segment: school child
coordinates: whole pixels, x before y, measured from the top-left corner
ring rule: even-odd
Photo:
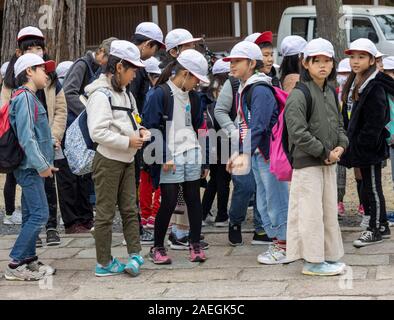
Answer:
[[[179,188],[182,184],[190,225],[190,239],[189,244],[190,258],[191,262],[202,262],[206,260],[206,256],[200,242],[202,218],[202,209],[200,195],[200,177],[206,178],[207,170],[202,173],[202,157],[201,150],[196,133],[203,123],[204,119],[198,95],[193,91],[201,81],[207,83],[208,64],[203,55],[193,49],[189,49],[182,52],[174,62],[168,66],[161,76],[163,82],[158,84],[144,109],[143,118],[145,127],[149,129],[161,129],[163,137],[163,154],[156,155],[156,164],[165,163],[161,166],[160,177],[156,175],[153,180],[160,180],[160,184],[162,200],[160,208],[155,220],[154,245],[150,251],[150,258],[156,264],[167,264],[172,263],[164,247],[164,240],[171,217],[176,207]],[[165,103],[167,103],[168,113],[164,119],[164,111]]]
[[[70,169],[67,159],[63,158],[58,160],[58,166],[60,170],[57,176],[57,184],[59,192],[63,196],[59,201],[59,205],[63,220],[66,234],[89,233],[93,227],[94,221],[93,206],[95,202],[94,189],[93,183],[91,175],[78,176],[73,174]],[[80,96],[85,94],[85,87],[99,77],[103,67],[107,64],[111,43],[117,39],[112,37],[104,40],[99,47],[94,52],[89,51],[81,58],[76,60],[65,77],[63,86],[67,102],[68,115],[67,116],[67,127],[78,117],[81,112],[85,110],[85,105],[80,101]]]
[[[267,75],[267,76],[271,77],[271,81],[273,86],[277,87],[281,86],[279,79],[277,76],[275,67],[274,66],[274,60],[273,39],[273,35],[271,31],[266,31],[262,33],[254,33],[246,37],[245,40],[246,41],[252,42],[258,45],[261,50],[263,57],[263,64],[260,71]]]
[[[362,197],[366,216],[369,216],[369,225],[366,231],[362,232],[358,240],[354,241],[353,245],[358,248],[379,243],[390,238],[391,234],[387,220],[385,198],[383,193],[381,177],[382,173],[382,162],[389,157],[389,146],[386,140],[390,134],[385,127],[390,121],[390,111],[387,94],[394,92],[394,80],[378,70],[376,64],[377,48],[369,39],[361,38],[351,43],[350,47],[345,53],[350,56],[350,63],[352,72],[345,86],[342,98],[346,112],[345,117],[350,114],[350,118],[345,119],[348,121],[347,135],[349,139],[349,146],[342,163],[347,166],[360,168],[362,179]]]
[[[58,76],[58,79],[61,85],[63,85],[65,77],[73,64],[73,61],[63,61],[65,62],[61,62],[57,67],[56,72]]]
[[[288,36],[283,39],[281,46],[281,53],[283,57],[279,72],[281,85],[284,91],[290,93],[295,86],[299,80],[300,76],[300,54],[306,46],[307,42],[305,39],[299,36]]]
[[[61,85],[57,79],[57,75],[55,71],[49,74],[49,84],[46,88],[37,90],[36,95],[44,106],[52,133],[52,137],[55,142],[56,147],[56,151],[60,149],[60,144],[63,138],[66,126],[67,114],[67,106],[64,92]],[[45,60],[49,60],[45,46],[45,39],[41,31],[34,27],[29,26],[20,30],[17,37],[18,47],[15,54],[12,58],[6,73],[5,84],[2,89],[2,101],[8,101],[11,99],[12,91],[17,88],[15,81],[14,73],[13,69],[16,62],[19,57],[27,53],[34,53],[41,57]],[[49,208],[49,219],[46,226],[46,241],[48,246],[56,246],[60,244],[60,237],[57,228],[57,205],[58,199],[54,177],[47,177],[45,180],[45,187]],[[42,239],[37,238],[37,247],[43,247]],[[55,166],[58,165],[57,161],[54,162]],[[63,198],[61,194],[59,198]]]
[[[229,198],[231,176],[226,170],[226,161],[222,161],[222,149],[227,147],[223,138],[218,138],[215,145],[210,146],[210,166],[210,179],[208,183],[202,199],[203,215],[203,221],[207,219],[208,215],[212,215],[211,212],[212,205],[216,196],[217,196],[217,207],[218,209],[216,217],[214,221],[216,227],[228,227],[228,209],[227,209]],[[230,63],[219,59],[214,63],[212,70],[212,78],[209,86],[203,96],[205,103],[205,111],[204,111],[207,122],[207,128],[219,135],[220,127],[214,116],[214,109],[217,98],[226,80],[230,71]],[[208,142],[214,144],[214,142],[211,138]]]
[[[238,92],[238,116],[240,143],[240,155],[235,155],[229,160],[228,167],[230,173],[245,172],[252,168],[256,184],[256,194],[257,208],[260,213],[264,228],[269,238],[274,239],[267,252],[260,254],[257,259],[260,264],[278,264],[286,262],[286,233],[288,202],[288,182],[281,182],[270,172],[269,165],[270,131],[278,119],[279,111],[270,79],[267,75],[258,72],[261,68],[263,61],[262,53],[257,45],[247,41],[243,41],[234,46],[229,57],[224,58],[224,61],[231,61],[231,74],[242,82]],[[249,93],[251,97],[249,106],[247,97]],[[258,82],[260,85],[252,86]]]
[[[304,263],[302,273],[308,275],[328,276],[342,273],[346,266],[342,263],[338,262],[344,254],[342,239],[337,214],[337,200],[336,165],[349,143],[343,129],[342,117],[339,111],[334,90],[328,86],[328,81],[333,81],[336,76],[336,69],[334,57],[334,48],[330,42],[321,38],[310,41],[305,47],[300,80],[309,91],[313,103],[308,107],[305,93],[297,88],[292,91],[286,103],[285,119],[288,132],[289,149],[291,152],[293,171],[290,193],[287,239],[287,259],[291,261],[303,259]],[[308,108],[312,111],[308,117]]]
[[[126,272],[133,276],[137,276],[144,261],[140,255],[141,247],[139,239],[139,225],[136,201],[134,154],[142,147],[144,138],[149,135],[148,131],[140,127],[137,121],[137,110],[134,98],[126,91],[126,87],[134,78],[138,68],[144,67],[140,59],[140,52],[135,45],[127,41],[116,40],[112,42],[107,64],[103,74],[91,84],[86,87],[85,91],[89,98],[86,108],[87,112],[89,133],[93,141],[98,144],[93,163],[93,178],[96,194],[95,238],[97,262],[95,276],[102,277],[116,275]],[[116,210],[116,205],[118,205],[123,225],[123,231],[127,245],[129,257],[126,265],[111,256],[112,226]]]
[[[387,56],[387,55],[379,51],[378,51],[375,58],[376,58],[376,62],[377,70],[378,70],[382,72],[384,71],[384,69],[383,58]]]
[[[44,107],[36,95],[37,90],[44,89],[47,85],[49,78],[47,74],[55,71],[55,61],[46,62],[36,54],[26,53],[18,59],[13,66],[14,70],[16,86],[23,91],[12,98],[10,108],[10,123],[17,137],[24,154],[22,162],[14,172],[15,177],[22,190],[22,215],[23,223],[19,234],[10,254],[11,260],[5,272],[5,279],[10,280],[36,281],[56,273],[55,269],[40,262],[36,254],[36,240],[42,228],[48,221],[49,212],[44,179],[51,176],[58,170],[53,167],[54,149],[54,143]]]

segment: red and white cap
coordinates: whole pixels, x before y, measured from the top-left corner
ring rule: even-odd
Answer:
[[[28,37],[35,37],[43,39],[45,39],[44,35],[43,34],[40,29],[37,28],[32,26],[28,26],[20,30],[18,34],[17,39],[18,42]]]
[[[248,36],[243,40],[246,41],[252,42],[258,45],[262,43],[263,43],[267,42],[272,44],[273,42],[273,35],[271,31],[264,31],[266,32],[258,33],[254,33]]]
[[[132,43],[128,41],[122,40],[115,40],[111,42],[110,54],[119,58],[127,61],[137,67],[145,67],[140,58],[140,51],[137,46]]]
[[[232,49],[229,56],[222,59],[226,62],[233,60],[231,59],[244,59],[259,60],[263,61],[263,56],[261,51],[258,45],[253,42],[246,41],[242,41],[235,45]]]
[[[187,30],[186,29],[178,28],[179,29],[174,29],[168,33],[165,39],[165,44],[167,52],[168,51],[181,45],[200,41],[203,38],[194,38],[192,34]]]
[[[362,51],[366,52],[370,54],[374,57],[376,57],[378,53],[378,51],[374,43],[370,40],[366,38],[360,38],[351,43],[349,49],[345,50],[345,54],[350,55],[351,55],[353,51]]]
[[[303,51],[304,55],[304,59],[311,57],[322,55],[330,58],[334,58],[335,57],[335,53],[333,45],[329,41],[322,38],[318,38],[310,41],[305,47]]]
[[[177,59],[178,62],[186,69],[201,81],[209,84],[209,80],[207,76],[208,72],[208,63],[204,56],[199,52],[193,49],[188,49],[182,52],[181,52]]]
[[[165,46],[163,42],[163,35],[162,31],[158,25],[152,22],[142,22],[136,27],[135,34],[139,34],[158,42],[164,47]]]
[[[39,66],[44,65],[46,73],[50,73],[55,71],[56,69],[56,65],[55,61],[51,60],[45,62],[43,59],[36,54],[32,53],[27,53],[19,57],[14,66],[15,79],[18,75],[19,75],[24,71],[30,67]]]

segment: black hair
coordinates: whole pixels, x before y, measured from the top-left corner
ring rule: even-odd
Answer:
[[[167,65],[162,72],[157,82],[156,87],[167,82],[169,80],[173,73],[176,74],[181,71],[186,70],[175,58],[174,60]]]
[[[24,70],[16,77],[15,82],[16,88],[17,88],[24,85],[29,82],[29,80],[27,74],[27,70]],[[30,68],[35,71],[37,68],[37,66],[34,66]]]
[[[11,59],[6,71],[6,74],[4,78],[4,86],[10,89],[15,89],[19,86],[17,86],[14,72],[14,66],[19,57],[15,54],[14,54]],[[18,41],[18,47],[22,52],[23,55],[30,47],[38,46],[42,48],[44,51],[45,47],[45,39],[37,37],[31,36],[32,37],[28,36],[30,37],[25,38],[20,41]]]
[[[134,34],[131,39],[131,42],[137,46],[138,46],[147,41],[150,41],[148,45],[148,46],[152,48],[155,46],[157,46],[159,50],[160,49],[162,45],[160,42],[153,40],[143,35],[139,34]]]
[[[260,71],[260,68],[261,70],[264,66],[264,64],[262,60],[256,60],[255,72],[256,71]]]
[[[292,74],[300,74],[300,70],[301,68],[300,63],[300,59],[298,54],[294,55],[284,57],[279,70],[280,74],[281,74],[280,81],[282,83],[287,75]]]
[[[273,44],[270,42],[265,42],[261,43],[258,45],[260,49],[271,48],[273,48]]]
[[[217,92],[218,93],[219,88],[221,88],[227,80],[229,77],[228,73],[218,73],[220,74],[211,75],[211,80],[209,85],[206,91],[207,91],[208,95],[215,97],[215,94],[213,93]],[[217,86],[214,85],[217,83]]]
[[[301,64],[300,80],[306,82],[311,81],[313,80],[308,70]],[[337,74],[336,69],[336,63],[335,59],[332,58],[333,62],[333,68],[327,79],[328,82],[335,81],[336,79]],[[305,60],[307,64],[308,63],[311,61],[314,63],[316,61],[317,57],[309,57]]]
[[[115,92],[120,92],[124,91],[120,84],[119,81],[118,77],[114,76],[117,74],[117,63],[121,63],[123,67],[127,70],[131,68],[138,68],[138,67],[127,61],[112,55],[110,55],[108,59],[108,62],[105,69],[105,74],[112,74],[113,76],[111,79],[111,84]]]

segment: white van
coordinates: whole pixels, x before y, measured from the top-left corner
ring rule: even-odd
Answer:
[[[348,44],[353,41],[359,38],[367,38],[374,42],[379,50],[384,53],[390,55],[394,55],[394,7],[385,6],[343,5],[344,16],[339,23],[346,29],[346,33]],[[277,43],[277,57],[276,61],[279,65],[283,58],[279,52],[281,43],[286,36],[293,35],[298,35],[309,41],[317,37],[316,14],[316,10],[315,6],[297,6],[287,8],[284,12],[282,16],[278,32]]]

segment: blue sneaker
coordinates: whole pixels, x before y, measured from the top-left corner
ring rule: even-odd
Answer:
[[[144,260],[142,256],[135,254],[131,256],[130,256],[128,260],[128,262],[125,267],[125,272],[126,272],[132,276],[135,277],[139,275],[140,271],[140,267],[144,264]]]
[[[389,227],[393,227],[394,225],[394,212],[387,212],[387,218],[389,225]]]
[[[329,263],[325,262],[321,263],[311,263],[305,262],[303,267],[302,274],[306,275],[317,276],[333,276],[341,274],[344,270],[344,264],[338,263]]]
[[[96,266],[95,271],[95,275],[98,277],[105,277],[119,275],[124,273],[125,271],[125,265],[115,258],[113,258],[112,262],[107,267],[103,267],[98,264]]]

